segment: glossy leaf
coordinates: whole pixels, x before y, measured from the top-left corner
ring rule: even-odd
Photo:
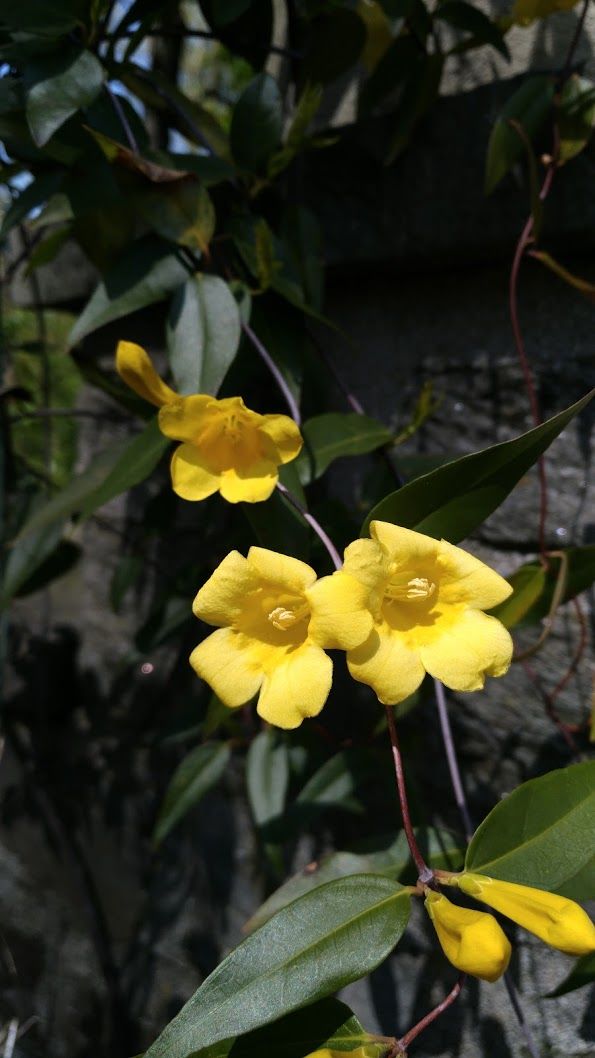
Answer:
[[[289,780],[289,762],[286,742],[275,729],[267,726],[252,742],[246,758],[246,779],[249,801],[256,824],[261,827],[283,814]]]
[[[595,983],[595,953],[581,957],[567,976],[554,990],[547,994],[546,998],[555,998],[591,984]]]
[[[334,1052],[357,1053],[353,1058],[387,1058],[391,1049],[391,1041],[368,1033],[348,1007],[337,999],[327,998],[282,1018],[271,1025],[217,1044],[197,1052],[191,1058],[270,1058],[306,1058],[318,1049],[330,1049]]]
[[[522,566],[508,578],[514,589],[513,595],[502,604],[490,612],[510,628],[517,624],[531,624],[540,621],[549,613],[555,588],[559,577],[561,558],[552,555],[546,571],[539,562],[528,563]],[[565,578],[565,584],[561,602],[565,603],[590,587],[595,581],[595,544],[582,547],[565,549],[564,553],[567,566]]]
[[[326,883],[356,874],[376,874],[402,882],[409,881],[416,882],[417,873],[412,863],[404,831],[391,841],[384,840],[379,848],[375,849],[371,841],[367,842],[370,851],[341,851],[328,854],[319,861],[309,865],[283,883],[260,907],[245,926],[245,931],[251,931],[259,927],[281,908],[306,893]],[[416,836],[426,860],[434,868],[454,870],[461,866],[464,854],[460,846],[447,832],[431,828],[416,828]]]
[[[485,180],[485,189],[488,194],[492,191],[524,152],[523,140],[508,123],[511,118],[519,123],[530,141],[537,135],[543,126],[551,109],[555,88],[553,79],[544,75],[531,77],[516,91],[503,108],[492,130],[488,145]]]
[[[595,392],[592,391],[574,405],[521,436],[460,458],[416,479],[380,501],[370,513],[364,524],[362,535],[366,532],[371,520],[376,519],[388,521],[438,538],[443,537],[455,543],[469,535],[499,506],[514,487],[569,422],[587,406]]]
[[[207,743],[198,746],[187,755],[175,771],[160,809],[153,835],[153,843],[158,846],[183,817],[201,800],[204,795],[218,783],[224,773],[230,759],[230,751],[227,743]]]
[[[230,143],[233,156],[239,167],[252,173],[258,173],[280,144],[282,131],[282,99],[276,82],[269,74],[259,74],[248,85],[237,102],[233,112],[230,131]]]
[[[523,784],[499,803],[485,819],[474,835],[467,853],[465,870],[555,892],[575,900],[591,899],[595,890],[595,761],[591,760],[552,772]]]
[[[243,1034],[328,995],[370,972],[386,957],[400,938],[408,921],[410,906],[409,892],[394,882],[371,875],[358,875],[322,886],[285,907],[225,958],[147,1051],[146,1058],[188,1058],[195,1051],[235,1035]]]
[[[46,531],[56,524],[76,514],[81,514],[84,519],[106,502],[142,481],[152,471],[170,441],[158,432],[157,419],[153,419],[142,433],[124,443],[118,443],[94,458],[83,473],[74,478],[42,507],[31,516],[18,534],[17,540],[28,538],[30,534]]]
[[[216,219],[215,213],[208,191],[191,175],[183,180],[163,182],[138,197],[136,204],[142,217],[156,233],[166,239],[200,253],[205,252],[215,231]]]
[[[28,88],[26,108],[27,118],[33,140],[38,147],[44,146],[56,130],[78,110],[91,104],[101,89],[104,78],[104,70],[96,56],[89,51],[74,49],[66,47],[37,58],[26,70],[26,84]]]
[[[321,476],[334,460],[341,457],[365,454],[389,443],[392,439],[392,432],[381,423],[367,416],[354,413],[345,414],[337,413],[327,413],[312,418],[304,422],[301,429],[304,440],[304,448],[298,459],[297,465],[301,481],[305,484]]]
[[[557,122],[559,134],[559,161],[563,163],[578,155],[587,145],[592,135],[595,116],[595,85],[592,81],[573,73],[565,83],[560,94],[557,109]]]
[[[241,334],[239,308],[227,283],[217,276],[200,274],[190,278],[175,293],[170,308],[167,327],[167,339],[171,366],[177,390],[182,394],[205,393],[216,395],[237,353]]]
[[[149,236],[132,243],[115,265],[108,271],[94,292],[72,330],[69,340],[71,347],[81,341],[84,337],[112,320],[118,319],[148,305],[162,300],[187,279],[188,270],[171,250],[171,246],[155,237]]]

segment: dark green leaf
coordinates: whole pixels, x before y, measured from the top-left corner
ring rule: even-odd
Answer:
[[[356,63],[366,43],[366,29],[362,20],[354,11],[344,8],[336,8],[314,17],[310,23],[308,39],[309,43],[304,63],[304,75],[310,82],[325,84],[334,80]]]
[[[227,283],[217,276],[200,274],[190,278],[176,292],[171,303],[167,326],[167,339],[172,372],[178,391],[183,394],[206,393],[216,395],[237,352],[241,333],[238,305]]]
[[[58,545],[49,555],[20,586],[16,593],[18,597],[32,594],[46,587],[54,581],[69,573],[77,563],[81,555],[81,547],[68,540],[61,540]]]
[[[26,534],[21,533],[10,549],[4,564],[4,571],[0,596],[0,609],[4,609],[10,601],[44,565],[54,553],[59,543],[63,527],[63,519],[55,522],[49,529],[42,527]],[[30,520],[35,519],[37,511],[30,516]]]
[[[193,620],[191,606],[191,599],[178,595],[169,596],[153,609],[144,623],[137,632],[134,641],[135,648],[142,653],[149,653],[165,642],[175,634],[179,642],[184,624],[190,626]]]
[[[113,320],[118,319],[148,305],[162,300],[187,279],[188,270],[171,251],[171,246],[152,236],[134,242],[113,267],[109,270],[96,289],[76,323],[70,335],[70,346],[74,345],[98,328]]]
[[[259,927],[281,908],[313,889],[328,882],[356,874],[378,874],[401,882],[408,881],[412,866],[410,852],[404,832],[400,832],[396,839],[384,843],[380,850],[334,852],[324,857],[320,862],[311,864],[289,879],[268,898],[247,923],[245,929],[251,931]],[[454,870],[461,866],[464,854],[460,847],[448,833],[430,828],[417,828],[416,835],[426,861],[435,868]],[[418,877],[413,866],[413,882]]]
[[[32,181],[17,197],[6,211],[0,229],[0,238],[4,238],[13,227],[21,223],[31,211],[45,202],[56,191],[63,179],[63,170],[56,169],[48,172],[43,172]]]
[[[268,727],[259,734],[252,742],[246,758],[246,778],[249,801],[256,824],[261,827],[283,814],[289,779],[289,763],[286,743],[281,735],[275,729]]]
[[[422,55],[418,45],[412,35],[401,35],[391,44],[370,76],[364,83],[361,91],[359,104],[361,112],[372,110],[389,96],[393,96],[409,78],[419,72]]]
[[[536,623],[545,618],[550,611],[554,592],[559,578],[561,558],[552,555],[546,571],[539,562],[528,563],[522,566],[508,578],[514,589],[513,595],[498,607],[490,612],[509,627],[519,624],[529,624]],[[560,603],[567,602],[590,587],[595,581],[595,545],[587,545],[583,547],[564,549],[566,565],[565,584]]]
[[[101,505],[140,482],[150,473],[157,463],[169,441],[159,433],[156,418],[148,424],[143,432],[130,441],[116,444],[96,457],[83,473],[74,478],[48,502],[31,516],[18,534],[17,541],[24,540],[32,534],[42,533],[76,513],[81,513],[83,518],[87,517]]]
[[[85,50],[62,48],[37,59],[26,70],[26,83],[28,88],[26,108],[27,118],[33,139],[38,147],[44,146],[58,128],[76,111],[91,104],[101,89],[104,78],[104,70],[96,56]]]
[[[554,892],[575,900],[591,899],[595,890],[595,761],[589,761],[551,772],[523,784],[496,806],[476,831],[467,852],[465,870]]]
[[[195,1051],[236,1035],[241,1035],[334,992],[348,983],[364,976],[383,961],[400,938],[408,921],[410,906],[409,892],[392,881],[371,875],[361,875],[326,884],[288,905],[250,936],[221,963],[147,1051],[146,1058],[188,1058]]]
[[[233,111],[230,132],[230,143],[233,156],[239,167],[252,173],[257,173],[262,170],[268,159],[278,147],[281,140],[282,128],[282,101],[279,89],[274,79],[269,74],[258,74],[244,90]]]
[[[584,956],[577,960],[576,964],[568,975],[553,991],[547,994],[546,998],[555,998],[573,991],[595,982],[595,953]]]
[[[334,998],[327,998],[282,1018],[273,1024],[249,1033],[244,1036],[219,1043],[195,1053],[191,1058],[274,1058],[307,1058],[316,1050],[329,1050],[348,1053],[358,1049],[360,1058],[387,1058],[391,1048],[391,1041],[368,1033],[347,1006]]]
[[[464,0],[447,0],[436,8],[435,17],[448,23],[456,28],[470,33],[477,42],[490,44],[506,58],[510,57],[509,51],[500,29],[483,11]]]
[[[206,251],[215,230],[216,219],[214,209],[208,192],[193,176],[181,180],[165,182],[138,196],[136,204],[141,216],[156,233],[164,238],[201,253]]]
[[[321,476],[332,462],[339,457],[361,455],[372,451],[392,441],[392,433],[381,423],[364,415],[353,413],[327,413],[312,418],[304,422],[301,429],[304,440],[304,447],[297,462],[300,479],[304,485]]]
[[[197,747],[188,754],[176,769],[159,812],[153,835],[154,844],[159,845],[176,824],[195,806],[210,789],[218,783],[224,773],[230,758],[230,750],[226,743],[207,743]]]
[[[127,593],[138,580],[144,570],[144,561],[141,555],[130,554],[122,556],[113,574],[110,585],[110,603],[114,612],[119,613],[124,599]]]
[[[560,139],[559,144],[559,160],[563,163],[578,155],[584,148],[591,138],[595,116],[595,83],[576,74],[572,74],[565,83],[560,94],[557,109],[557,121]]]
[[[526,620],[528,614],[543,592],[546,581],[546,575],[544,567],[539,563],[533,563],[522,567],[510,576],[506,578],[513,588],[513,594],[499,606],[490,612],[499,619],[506,628],[512,628]]]
[[[521,478],[573,418],[584,409],[595,394],[594,390],[579,401],[536,428],[514,439],[460,458],[416,479],[383,499],[370,513],[364,524],[362,535],[366,532],[371,521],[375,519],[388,521],[438,538],[443,537],[455,543],[469,535],[499,506]]]
[[[357,812],[363,811],[361,805],[356,796],[364,780],[368,779],[377,771],[378,763],[376,755],[361,748],[354,748],[340,751],[324,763],[307,782],[300,792],[295,803],[295,808],[316,809],[334,807]]]
[[[488,145],[485,180],[485,188],[487,195],[491,192],[523,153],[525,149],[521,138],[508,123],[513,118],[524,130],[530,141],[538,134],[551,110],[555,88],[553,79],[545,75],[533,76],[520,87],[505,105],[492,130]]]
[[[234,56],[240,56],[248,61],[254,69],[260,69],[266,63],[273,31],[273,0],[250,0],[241,13],[236,12],[232,21],[226,17],[229,9],[237,8],[239,0],[232,0],[231,4],[226,0],[200,0],[201,11],[217,37]]]

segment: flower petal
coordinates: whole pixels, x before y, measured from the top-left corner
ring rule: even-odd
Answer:
[[[453,690],[464,691],[480,690],[484,685],[486,675],[501,676],[507,671],[511,661],[513,646],[510,634],[497,619],[474,609],[462,610],[455,622],[446,624],[443,631],[424,644],[420,644],[419,653],[426,670]]]
[[[400,564],[414,567],[436,558],[439,548],[439,541],[420,533],[389,523],[381,521],[371,521],[370,526],[370,536],[384,546],[391,557],[398,560]]]
[[[202,453],[196,446],[186,443],[177,447],[173,454],[170,466],[173,490],[185,500],[198,501],[206,498],[220,489],[221,476],[208,466]]]
[[[321,646],[330,649],[349,649],[359,646],[369,635],[373,626],[373,617],[367,606],[369,592],[365,585],[347,573],[340,571],[317,581],[306,593],[312,614],[308,631],[309,637]]]
[[[273,442],[279,454],[280,460],[284,464],[294,459],[299,453],[302,447],[303,441],[300,431],[295,421],[286,415],[268,414],[261,416],[259,427]]]
[[[144,399],[159,407],[178,400],[178,394],[169,387],[158,375],[146,351],[139,345],[125,341],[119,341],[116,352],[116,368],[123,381],[135,392]]]
[[[193,606],[195,616],[210,624],[218,626],[232,625],[244,611],[247,595],[258,588],[259,579],[249,565],[247,559],[237,551],[232,551],[224,559],[196,595]]]
[[[297,650],[283,655],[283,660],[268,669],[264,679],[257,707],[258,714],[268,722],[282,728],[289,729],[298,727],[304,718],[317,715],[324,706],[332,684],[332,661],[318,645],[306,643]]]
[[[276,486],[278,480],[277,465],[271,461],[263,458],[256,461],[245,467],[230,467],[221,471],[220,491],[223,498],[230,503],[244,502],[251,503],[264,501],[270,497]]]
[[[397,704],[413,693],[420,686],[425,674],[424,667],[417,652],[409,648],[399,633],[382,624],[374,628],[367,640],[361,645],[347,654],[348,667],[353,678],[371,686],[383,704]]]
[[[215,631],[196,647],[190,656],[190,663],[198,675],[207,682],[225,705],[231,708],[235,708],[247,703],[257,693],[261,686],[263,675],[261,667],[251,651],[249,638],[227,627]]]
[[[469,606],[482,610],[490,609],[502,602],[511,595],[513,589],[509,583],[500,575],[478,559],[462,549],[446,541],[440,541],[438,562],[441,570],[440,585],[440,598],[449,603],[465,603]]]
[[[196,441],[204,427],[207,419],[209,406],[216,406],[217,402],[213,397],[201,394],[186,396],[176,396],[174,402],[166,405],[159,411],[159,426],[162,433],[166,436],[176,440],[185,441]]]
[[[344,571],[350,574],[367,586],[370,591],[374,591],[383,585],[389,574],[390,559],[386,550],[376,540],[364,539],[353,541],[344,551]]]
[[[291,592],[301,593],[311,586],[316,580],[316,573],[310,566],[300,560],[280,553],[256,546],[252,546],[248,553],[248,561],[251,568],[264,580],[270,583],[281,586]]]

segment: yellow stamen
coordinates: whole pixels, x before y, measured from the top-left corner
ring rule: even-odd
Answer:
[[[436,584],[425,577],[414,577],[406,582],[400,581],[396,578],[388,582],[385,589],[385,596],[394,601],[414,601],[430,599],[433,597],[436,591]]]
[[[281,631],[287,630],[305,618],[308,613],[307,605],[303,605],[294,610],[279,606],[273,609],[268,615],[268,619],[275,628]]]

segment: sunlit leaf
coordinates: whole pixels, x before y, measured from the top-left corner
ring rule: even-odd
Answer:
[[[103,68],[96,56],[89,51],[66,47],[39,57],[26,68],[27,99],[26,108],[27,118],[33,139],[38,147],[44,146],[56,130],[76,111],[91,104],[100,90],[105,76]]]
[[[237,353],[241,334],[239,307],[226,281],[217,276],[200,274],[190,278],[175,293],[170,308],[167,327],[167,337],[170,362],[177,390],[182,394],[205,393],[216,395]]]
[[[301,481],[305,484],[321,476],[334,460],[341,457],[360,455],[370,452],[389,443],[392,439],[392,432],[377,420],[355,413],[326,413],[305,421],[302,426],[302,434],[304,438],[304,447],[298,459],[297,463]]]

